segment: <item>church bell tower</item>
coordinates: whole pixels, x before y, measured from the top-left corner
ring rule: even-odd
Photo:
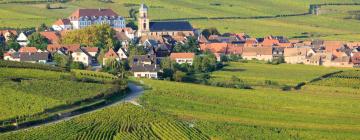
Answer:
[[[145,4],[141,4],[139,11],[138,26],[138,34],[139,38],[141,36],[148,35],[150,31],[149,26],[148,9],[148,8]]]

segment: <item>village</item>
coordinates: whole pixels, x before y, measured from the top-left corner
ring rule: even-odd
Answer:
[[[152,78],[156,79],[162,77],[159,73],[165,73],[161,66],[161,62],[168,59],[181,65],[193,65],[198,57],[200,58],[210,54],[219,63],[226,61],[249,60],[258,60],[270,63],[282,63],[312,65],[328,67],[341,67],[356,68],[360,67],[360,42],[327,41],[319,40],[307,40],[289,39],[283,36],[274,36],[270,35],[262,38],[255,38],[250,36],[245,33],[227,33],[221,34],[215,29],[196,29],[187,21],[152,21],[148,15],[150,9],[143,3],[139,9],[137,29],[127,27],[125,19],[110,9],[79,9],[71,14],[68,18],[60,19],[54,22],[52,26],[43,31],[25,31],[19,32],[15,30],[0,30],[0,44],[5,44],[3,60],[11,61],[50,64],[51,65],[59,65],[57,59],[60,55],[70,58],[72,62],[76,62],[79,68],[96,70],[111,65],[110,61],[114,61],[119,62],[126,61],[128,66],[134,77]],[[115,37],[122,45],[118,48],[113,47],[101,48],[94,46],[85,46],[82,44],[67,44],[62,42],[62,37],[75,30],[81,30],[93,25],[100,25],[103,24],[109,25],[116,32]],[[40,34],[47,42],[46,47],[31,46],[29,36],[36,33]],[[145,53],[129,52],[134,46],[141,49]],[[7,47],[15,44],[19,44],[19,48],[15,48]],[[102,50],[105,54],[101,54]]]

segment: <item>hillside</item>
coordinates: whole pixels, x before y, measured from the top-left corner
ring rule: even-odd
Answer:
[[[34,64],[4,61],[0,61],[0,112],[0,130],[5,129],[15,123],[15,125],[49,117],[55,114],[60,113],[71,112],[71,110],[78,109],[83,106],[90,105],[93,103],[101,102],[105,97],[121,93],[124,88],[122,85],[116,85],[111,83],[109,78],[105,80],[95,77],[100,74],[103,78],[108,77],[109,74],[97,72],[93,72],[87,76],[85,71],[76,71],[70,72],[64,71],[60,68],[39,64]]]
[[[359,20],[348,17],[355,16],[348,13],[350,11],[356,11],[360,9],[360,6],[322,6],[323,13],[318,16],[314,15],[259,19],[235,19],[217,20],[207,19],[191,20],[191,23],[197,28],[204,28],[215,27],[224,32],[245,32],[256,37],[260,37],[271,34],[274,35],[282,35],[299,38],[319,38],[333,40],[360,40],[359,29]],[[354,0],[320,0],[316,1],[304,0],[295,1],[291,0],[253,0],[255,1],[235,0],[220,1],[212,0],[199,0],[195,1],[185,0],[177,0],[173,1],[161,0],[154,0],[146,2],[150,9],[150,19],[167,19],[190,18],[208,17],[212,18],[223,17],[248,17],[269,16],[308,13],[310,4],[329,3],[355,3],[360,1]],[[79,0],[66,3],[59,3],[51,4],[52,7],[64,7],[61,9],[46,9],[45,3],[28,4],[6,3],[0,4],[0,27],[32,27],[37,26],[41,23],[45,23],[51,25],[56,19],[69,16],[74,11],[79,8],[111,8],[123,16],[130,17],[129,12],[130,9],[137,9],[139,4],[144,1],[122,0],[113,0],[113,3],[106,3],[97,1],[85,0]]]

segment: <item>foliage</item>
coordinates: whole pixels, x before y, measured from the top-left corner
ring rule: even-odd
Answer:
[[[28,37],[29,43],[28,45],[33,47],[37,47],[35,48],[42,50],[46,50],[46,48],[49,42],[49,40],[43,36],[38,32],[35,32],[33,33]]]
[[[49,65],[33,63],[22,62],[8,61],[0,60],[0,67],[15,68],[19,68],[36,69],[44,70],[55,71],[65,71],[65,69],[58,67],[51,66]]]
[[[216,58],[214,54],[208,53],[210,54],[206,54],[202,56],[197,56],[195,57],[193,62],[194,68],[195,71],[198,72],[209,72],[213,71],[217,69],[217,62]]]
[[[74,62],[74,61],[70,63],[70,68],[73,69],[78,69],[82,70],[85,69],[85,65],[81,62]]]
[[[40,32],[48,30],[48,27],[43,23],[41,24],[40,25],[37,29],[38,32]]]
[[[173,52],[186,52],[199,53],[199,46],[197,41],[195,37],[190,37],[186,40],[185,44],[176,44],[173,49]]]
[[[96,72],[84,70],[71,70],[72,73],[76,75],[74,76],[78,79],[92,79],[102,81],[112,81],[117,79],[118,78],[113,75],[108,73],[100,72]]]
[[[205,29],[202,31],[202,35],[206,37],[207,38],[212,35],[220,35],[220,33],[216,28],[212,27],[211,28]]]
[[[18,51],[19,50],[21,46],[18,44],[16,39],[17,39],[15,35],[14,34],[10,34],[9,40],[6,42],[7,48],[11,49],[15,49],[13,50]]]
[[[57,139],[134,139],[188,139],[205,140],[209,138],[201,132],[195,128],[190,127],[185,123],[173,119],[160,113],[134,106],[130,104],[122,104],[99,111],[84,115],[84,116],[73,119],[55,124],[37,128],[26,131],[21,131],[14,133],[0,134],[0,139],[12,139],[16,140],[23,139],[46,139],[50,137]]]
[[[56,64],[56,66],[65,68],[66,67],[68,66],[69,60],[71,58],[67,57],[69,56],[58,54],[57,53],[53,55],[53,59]]]
[[[187,74],[181,71],[176,71],[174,74],[174,80],[178,82],[184,81],[183,80],[185,77],[186,75]]]
[[[62,36],[61,42],[64,44],[80,44],[88,46],[93,46],[101,48],[101,49],[112,48],[114,47],[116,42],[115,35],[115,30],[112,29],[110,25],[104,24],[100,25],[93,25],[82,29],[76,30],[69,32],[63,37]]]

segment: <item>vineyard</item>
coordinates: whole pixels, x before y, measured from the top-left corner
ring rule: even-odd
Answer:
[[[92,80],[107,82],[117,79],[117,77],[115,77],[115,76],[108,73],[101,72],[97,72],[84,70],[71,70],[71,71],[75,76],[76,78],[81,80],[82,79],[94,79]]]
[[[311,83],[313,85],[323,86],[334,87],[343,87],[347,88],[360,89],[360,71],[358,70],[347,70],[333,75],[327,78]]]
[[[309,81],[315,78],[328,73],[334,72],[340,70],[336,68],[330,68],[313,66],[305,65],[298,65],[284,64],[276,65],[257,63],[253,62],[245,63],[234,62],[230,62],[226,67],[219,71],[213,72],[211,76],[210,82],[225,82],[230,81],[233,76],[239,77],[238,78],[253,87],[267,87],[272,86],[276,87],[285,85],[294,86],[301,82]]]
[[[24,123],[28,121],[32,121],[48,115],[53,114],[59,111],[71,110],[73,108],[78,108],[92,103],[125,90],[126,86],[126,82],[119,82],[124,80],[116,79],[110,75],[104,73],[90,72],[86,77],[90,79],[99,79],[100,76],[104,80],[118,80],[118,82],[108,83],[103,83],[82,81],[75,78],[72,78],[73,72],[57,71],[58,67],[54,67],[35,64],[34,65],[27,63],[21,64],[24,68],[16,68],[12,66],[18,63],[10,63],[6,67],[0,63],[0,109],[0,127],[7,126],[13,123]],[[50,67],[52,69],[48,71],[46,67]],[[85,71],[80,73],[86,73]]]
[[[152,139],[167,139],[186,140],[186,139],[203,140],[210,139],[196,128],[186,123],[174,120],[167,116],[145,109],[128,104],[124,104],[98,111],[84,116],[60,123],[37,128],[31,129],[27,131],[22,131],[14,133],[0,134],[0,139],[14,140],[27,139],[25,140],[52,139],[70,139],[83,140],[87,139],[96,140],[127,139],[125,140]]]
[[[203,132],[207,134],[213,139],[360,139],[360,114],[357,109],[360,108],[359,95],[343,93],[330,88],[324,92],[320,92],[322,88],[318,89],[314,89],[305,85],[305,89],[289,91],[282,91],[279,89],[259,88],[251,90],[247,90],[215,87],[192,84],[188,84],[172,82],[151,80],[143,80],[143,82],[149,86],[151,90],[147,91],[141,99],[143,106],[149,109],[162,111],[187,121],[193,122]]]

